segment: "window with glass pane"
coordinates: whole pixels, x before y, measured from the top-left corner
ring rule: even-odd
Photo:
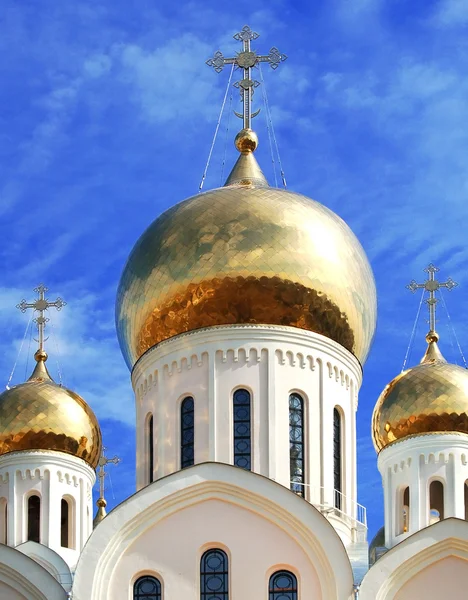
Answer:
[[[136,581],[134,585],[133,596],[133,600],[162,600],[162,589],[160,581],[156,578],[152,576],[143,576]]]
[[[247,470],[251,470],[251,395],[246,389],[239,389],[234,392],[233,402],[234,452],[234,465],[243,468]]]
[[[153,416],[152,414],[148,420],[148,459],[149,457],[148,464],[148,477],[149,483],[152,483],[154,478],[154,448],[153,425]]]
[[[185,468],[194,464],[194,401],[192,397],[186,397],[181,404],[181,468]]]
[[[228,558],[225,552],[219,549],[211,549],[204,553],[201,559],[200,574],[200,600],[229,600],[229,587]]]
[[[298,600],[297,579],[295,575],[288,571],[283,570],[275,573],[271,576],[269,584],[269,600]]]
[[[31,495],[28,500],[28,540],[40,543],[40,521],[41,501],[38,495]]]
[[[296,393],[292,393],[289,397],[289,430],[290,452],[290,489],[297,494],[304,497],[305,493],[304,478],[304,420],[303,407],[304,405],[302,397]]]
[[[341,424],[342,421],[340,411],[336,408],[334,410],[333,439],[334,465],[334,504],[336,508],[341,509],[342,507],[342,463],[341,450],[342,444],[341,437],[342,439]]]

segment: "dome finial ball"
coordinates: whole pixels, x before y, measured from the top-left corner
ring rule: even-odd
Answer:
[[[258,145],[258,136],[253,130],[249,129],[243,129],[236,135],[235,142],[235,146],[239,152],[254,152]]]

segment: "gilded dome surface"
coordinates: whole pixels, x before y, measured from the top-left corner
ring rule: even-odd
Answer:
[[[116,319],[119,342],[129,368],[149,349],[164,340],[178,334],[203,327],[233,324],[267,324],[293,326],[316,332],[335,340],[364,362],[373,337],[376,319],[376,292],[372,271],[360,243],[344,221],[324,206],[300,194],[269,187],[251,151],[242,152],[225,186],[190,198],[166,211],[145,231],[132,250],[121,279],[117,296]]]
[[[35,357],[38,361],[35,369],[28,381],[8,389],[0,394],[0,455],[23,450],[54,450],[71,454],[86,461],[92,468],[96,468],[101,452],[101,434],[98,422],[92,410],[79,395],[56,383],[50,378],[45,365],[46,353],[37,353]]]
[[[381,394],[374,410],[372,421],[372,434],[376,450],[379,451],[391,443],[409,436],[434,432],[455,432],[468,433],[468,370],[457,365],[446,363],[437,345],[438,334],[429,334],[427,351],[420,364],[403,372],[390,382]]]

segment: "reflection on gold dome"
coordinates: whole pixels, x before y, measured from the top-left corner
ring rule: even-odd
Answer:
[[[381,394],[374,410],[372,422],[372,433],[375,446],[378,452],[391,443],[411,435],[435,432],[457,432],[468,433],[468,370],[456,365],[447,363],[440,352],[437,342],[438,336],[434,331],[427,336],[428,348],[420,364],[403,372],[390,382]]]
[[[135,245],[122,275],[117,298],[116,317],[120,345],[130,368],[149,349],[160,342],[175,335],[207,326],[235,324],[267,324],[293,326],[321,333],[343,345],[362,362],[366,359],[375,328],[376,312],[376,296],[373,275],[362,247],[347,225],[333,212],[305,196],[282,189],[270,188],[252,152],[257,143],[256,136],[245,129],[236,141],[241,154],[224,187],[195,196],[171,208],[155,220]]]
[[[74,455],[86,461],[92,468],[96,468],[101,452],[101,432],[96,418],[92,410],[79,395],[57,384],[51,379],[46,367],[47,354],[43,351],[38,351],[35,356],[37,363],[33,373],[27,382],[6,390],[0,396],[0,455],[12,452],[26,450],[55,450]]]

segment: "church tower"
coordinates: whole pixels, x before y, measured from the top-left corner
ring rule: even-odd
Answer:
[[[234,141],[240,155],[224,186],[187,199],[159,216],[138,240],[129,257],[119,285],[116,318],[120,346],[132,374],[137,416],[137,490],[193,464],[216,462],[231,464],[274,480],[317,507],[335,527],[346,546],[366,539],[365,510],[357,504],[355,421],[362,370],[374,333],[376,318],[376,296],[373,275],[362,246],[346,224],[332,211],[307,197],[287,190],[270,187],[254,155],[259,140],[251,128],[251,101],[255,85],[251,71],[263,61],[275,68],[285,58],[274,47],[267,56],[259,56],[249,45],[259,36],[246,26],[234,37],[244,45],[235,58],[224,58],[220,51],[207,63],[220,72],[225,64],[233,64],[244,76],[239,85],[243,99],[243,128]]]
[[[101,434],[98,422],[90,407],[78,394],[53,381],[46,367],[48,356],[44,348],[44,330],[47,320],[46,311],[53,307],[59,309],[65,304],[60,298],[50,303],[46,297],[47,288],[41,285],[35,290],[39,297],[30,304],[24,300],[17,306],[24,312],[31,308],[36,316],[39,347],[34,356],[36,365],[28,381],[7,389],[0,396],[0,542],[16,548],[40,563],[66,587],[71,585],[70,574],[74,570],[80,554],[92,530],[92,490],[95,480],[95,471],[101,452]],[[68,565],[68,580],[63,565]]]
[[[375,447],[378,452],[378,467],[382,477],[385,507],[385,548],[390,549],[410,535],[446,517],[468,518],[468,370],[445,360],[438,346],[439,336],[436,332],[436,320],[435,315],[437,300],[435,293],[442,287],[450,289],[457,285],[450,278],[445,282],[436,281],[435,274],[439,269],[430,264],[426,270],[428,277],[422,285],[412,281],[408,287],[413,291],[422,288],[429,293],[428,303],[430,330],[426,337],[427,349],[419,365],[404,371],[389,383],[381,394],[374,410],[372,425],[372,433]]]

